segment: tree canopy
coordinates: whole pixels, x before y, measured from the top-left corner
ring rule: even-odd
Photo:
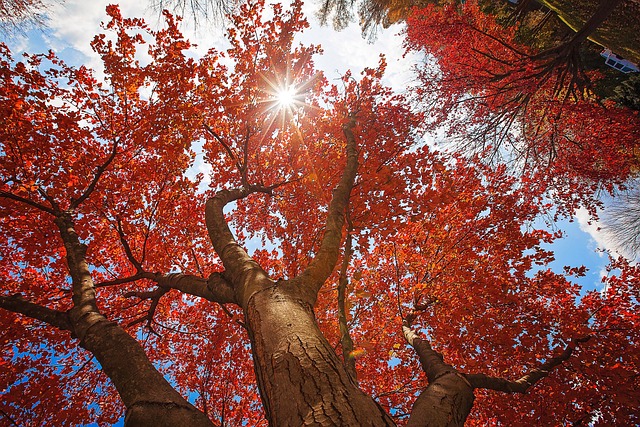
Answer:
[[[600,187],[610,192],[629,178],[637,169],[637,149],[640,127],[638,112],[612,100],[602,100],[593,91],[594,84],[604,77],[597,71],[584,71],[577,48],[587,35],[577,33],[566,42],[540,51],[518,41],[518,25],[502,25],[494,15],[484,12],[477,2],[469,1],[462,5],[428,6],[415,12],[409,19],[406,42],[408,49],[426,54],[433,65],[420,67],[420,81],[419,96],[425,104],[434,126],[446,126],[451,139],[457,141],[457,148],[486,155],[489,160],[496,159],[513,162],[522,170],[541,180],[550,180],[566,206],[569,199],[582,204]],[[569,203],[570,211],[577,205]]]
[[[194,58],[186,54],[189,44],[168,12],[164,28],[153,30],[140,19],[123,17],[117,5],[107,7],[108,20],[91,45],[102,60],[104,79],[86,67],[71,67],[52,53],[15,57],[4,44],[1,49],[0,116],[0,228],[0,316],[2,339],[0,418],[17,425],[110,425],[125,416],[125,425],[280,425],[555,425],[631,425],[639,422],[640,267],[622,258],[611,260],[611,270],[597,289],[583,290],[574,280],[585,273],[584,266],[568,266],[560,273],[548,267],[554,256],[548,245],[561,235],[540,225],[565,177],[583,179],[572,166],[548,168],[549,180],[534,174],[514,174],[505,164],[484,162],[485,150],[469,155],[438,151],[421,137],[432,119],[410,95],[397,94],[383,84],[385,58],[356,76],[349,73],[333,84],[313,66],[321,47],[297,44],[294,37],[308,26],[298,1],[286,8],[257,0],[241,5],[228,32],[231,49]],[[600,148],[609,157],[621,156],[625,148],[609,140]],[[599,167],[604,182],[625,180],[617,170]],[[443,105],[463,95],[452,87],[441,91]],[[537,110],[539,126],[556,126],[550,115]],[[590,147],[589,134],[571,128],[575,140]],[[559,208],[575,206],[574,197],[556,197]],[[576,192],[578,203],[593,204],[591,192]],[[193,171],[203,162],[209,176]],[[584,114],[579,106],[568,114]]]

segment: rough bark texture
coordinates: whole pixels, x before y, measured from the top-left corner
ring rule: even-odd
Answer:
[[[405,325],[403,331],[406,339],[414,348],[420,359],[421,365],[427,376],[429,385],[420,395],[414,404],[407,426],[450,427],[462,427],[473,405],[474,397],[472,385],[452,366],[444,363],[442,356],[432,349],[428,341],[421,339]]]
[[[244,310],[246,328],[249,333],[258,385],[266,415],[271,425],[280,426],[324,425],[329,426],[382,426],[394,424],[388,415],[373,399],[358,388],[345,366],[319,329],[313,311],[318,292],[334,269],[339,255],[345,218],[345,211],[356,174],[358,162],[355,137],[352,131],[357,120],[352,114],[343,128],[347,144],[347,163],[330,203],[322,242],[314,258],[301,275],[289,281],[273,281],[266,273],[237,243],[224,218],[223,208],[228,203],[256,192],[268,193],[269,188],[247,185],[239,189],[219,191],[206,205],[206,223],[215,251],[220,257],[225,268],[224,277],[233,289],[236,301]]]
[[[125,426],[212,426],[211,421],[182,397],[155,368],[148,359],[144,351],[137,341],[116,324],[104,319],[94,323],[87,330],[81,346],[92,352],[114,384],[127,409]]]
[[[433,381],[420,395],[413,406],[410,418],[406,426],[451,427],[462,427],[473,405],[473,390],[463,377],[454,371],[444,373]]]
[[[249,302],[245,315],[251,338],[255,368],[266,416],[272,426],[301,426],[305,425],[328,426],[383,426],[394,425],[393,421],[375,401],[359,389],[347,372],[344,365],[318,328],[311,306],[296,295],[291,283],[281,281],[275,286],[254,294]]]

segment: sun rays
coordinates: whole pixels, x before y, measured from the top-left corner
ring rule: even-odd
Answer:
[[[261,78],[265,84],[263,91],[264,97],[260,102],[264,106],[263,112],[269,116],[268,120],[267,133],[275,130],[274,125],[283,130],[290,126],[294,127],[294,131],[300,139],[302,136],[298,124],[301,115],[304,115],[304,111],[310,108],[315,108],[307,99],[312,88],[321,74],[317,73],[304,80],[299,79],[303,76],[291,75],[290,67],[287,67],[283,74],[271,73],[260,73]]]

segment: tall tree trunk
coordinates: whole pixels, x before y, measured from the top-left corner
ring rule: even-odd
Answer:
[[[598,29],[608,18],[617,6],[625,0],[600,0],[598,7],[591,16],[585,23],[580,30],[575,33],[568,41],[556,47],[541,52],[533,57],[539,59],[554,56],[561,58],[568,58],[575,53],[582,43]]]
[[[388,415],[372,398],[361,391],[347,372],[343,363],[319,330],[311,305],[297,294],[295,284],[280,281],[277,285],[255,293],[250,299],[245,312],[245,318],[250,333],[256,376],[267,418],[272,426],[301,426],[305,425],[328,426],[387,426],[395,424]]]
[[[598,7],[583,26],[574,36],[572,41],[575,42],[580,43],[588,38],[592,34],[606,21],[618,4],[622,3],[625,0],[600,0]]]

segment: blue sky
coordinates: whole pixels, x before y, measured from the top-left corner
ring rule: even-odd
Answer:
[[[549,267],[558,272],[562,271],[564,266],[570,266],[574,267],[584,265],[589,269],[585,276],[573,280],[579,283],[585,290],[598,289],[602,288],[602,276],[606,275],[605,268],[609,262],[608,256],[601,250],[605,247],[602,243],[603,235],[595,230],[596,226],[589,226],[584,219],[582,222],[576,220],[570,223],[567,219],[557,223],[557,227],[565,233],[566,237],[556,240],[553,244],[548,246],[554,251],[556,260],[551,263]],[[592,230],[593,235],[585,230]],[[595,240],[600,239],[601,243]]]

